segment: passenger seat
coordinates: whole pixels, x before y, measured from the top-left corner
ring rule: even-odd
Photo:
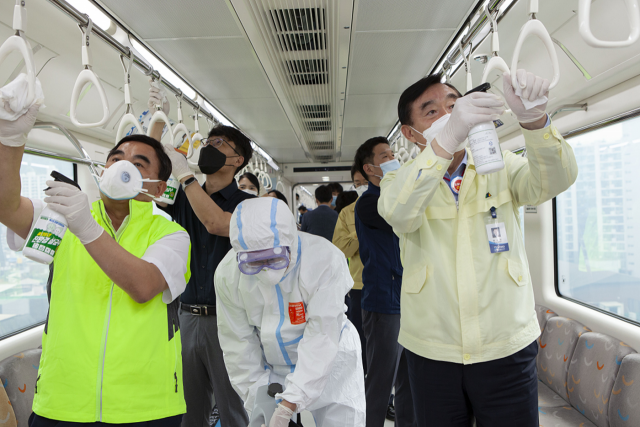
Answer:
[[[554,312],[545,306],[539,305],[535,305],[535,308],[540,328],[541,332],[543,331],[545,327],[548,320],[552,317],[559,316]]]
[[[623,427],[640,426],[640,354],[632,354],[627,356],[623,359],[619,369],[617,378],[612,391],[609,408],[609,418],[611,427]]]
[[[0,361],[0,380],[7,394],[10,403],[14,411],[18,426],[28,426],[28,419],[32,412],[32,407],[41,354],[42,349],[33,349],[11,356],[4,360]],[[0,423],[2,422],[5,415],[0,413]]]
[[[538,385],[539,406],[548,408],[555,407],[569,406],[569,396],[567,388],[568,372],[577,342],[581,334],[590,330],[580,323],[564,317],[552,317],[547,320],[546,325],[539,340],[539,351],[537,359],[537,368],[540,381]]]

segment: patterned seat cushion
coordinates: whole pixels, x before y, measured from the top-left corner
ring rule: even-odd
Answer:
[[[12,356],[0,362],[0,378],[6,391],[8,397],[14,411],[18,426],[28,426],[27,422],[32,410],[32,406],[41,353],[42,349],[33,349]]]
[[[551,310],[544,306],[535,304],[535,308],[540,328],[541,331],[543,331],[547,322],[549,318],[557,316],[557,314]]]
[[[620,366],[625,356],[635,352],[631,347],[613,337],[598,333],[588,332],[581,335],[570,363],[567,389],[569,393],[570,403],[598,427],[609,427],[609,401]]]
[[[565,406],[569,405],[566,400],[561,397],[554,391],[548,387],[541,381],[539,381],[538,386],[538,406],[541,408],[551,408]]]
[[[4,427],[16,427],[17,423],[14,412],[3,385],[2,387],[0,384],[0,424]]]
[[[539,408],[539,427],[595,427],[595,425],[588,420],[580,413],[576,409],[569,406],[562,406],[564,407],[550,408]]]
[[[640,426],[640,354],[631,354],[623,358],[619,370],[616,381],[613,387],[609,405],[610,423],[610,427],[623,427]]]
[[[564,317],[550,317],[547,322],[544,330],[539,340],[539,352],[537,358],[538,377],[546,386],[550,388],[566,401],[564,404],[567,405],[568,400],[567,383],[567,376],[570,362],[577,344],[580,334],[588,330],[585,326],[578,322]]]

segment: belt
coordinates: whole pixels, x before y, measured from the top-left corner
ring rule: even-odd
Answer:
[[[216,314],[216,306],[204,305],[192,305],[180,303],[181,310],[182,310],[196,316],[210,316],[208,315],[215,316]]]

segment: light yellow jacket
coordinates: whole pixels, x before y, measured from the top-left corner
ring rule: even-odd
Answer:
[[[342,209],[339,215],[333,235],[333,244],[341,250],[349,260],[349,268],[354,284],[352,289],[359,290],[363,289],[362,276],[363,265],[360,259],[359,250],[359,244],[356,232],[355,223],[355,213],[354,213],[356,201]]]
[[[396,171],[387,173],[382,181],[378,210],[400,238],[401,258],[404,269],[401,297],[401,325],[399,343],[420,356],[435,360],[466,364],[490,361],[511,355],[532,343],[541,334],[534,307],[534,298],[519,218],[518,207],[525,205],[537,205],[549,200],[569,188],[576,181],[578,170],[573,151],[552,124],[544,129],[533,131],[522,130],[529,158],[524,158],[504,150],[505,169],[489,175],[477,175],[470,151],[459,197],[459,208],[443,177],[451,161],[436,156],[430,147]],[[509,251],[491,254],[484,219],[490,215],[490,207],[494,207],[507,228]]]

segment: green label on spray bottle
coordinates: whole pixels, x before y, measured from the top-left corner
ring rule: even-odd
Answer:
[[[45,221],[46,223],[45,229],[35,228],[27,242],[26,247],[54,256],[55,253],[61,242],[62,237],[61,237],[66,229],[66,225],[54,219],[45,216],[41,216],[38,222]]]

